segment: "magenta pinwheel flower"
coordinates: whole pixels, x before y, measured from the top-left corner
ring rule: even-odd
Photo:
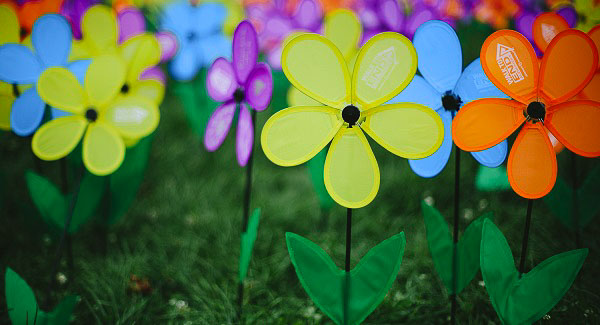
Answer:
[[[227,135],[238,107],[239,111],[236,135],[236,150],[237,160],[240,166],[245,166],[251,154],[254,141],[253,115],[250,114],[250,110],[261,111],[267,108],[270,102],[273,86],[271,71],[268,65],[264,63],[257,63],[258,53],[258,41],[257,34],[251,23],[245,20],[238,25],[233,35],[233,61],[231,62],[221,57],[215,60],[207,72],[206,85],[209,96],[214,100],[223,103],[212,114],[207,125],[204,138],[204,144],[207,150],[212,152],[219,148]]]

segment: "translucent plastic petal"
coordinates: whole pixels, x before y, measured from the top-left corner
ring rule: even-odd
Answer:
[[[116,129],[123,138],[141,138],[149,135],[155,130],[159,122],[159,111],[157,105],[147,98],[131,95],[122,97],[113,101],[101,115],[102,120]]]
[[[342,125],[343,121],[339,115],[339,110],[327,107],[319,106],[298,106],[288,108],[280,111],[271,116],[264,126],[261,135],[261,145],[266,156],[274,163],[283,166],[293,166],[301,164],[312,158],[328,144]]]
[[[471,101],[483,98],[504,98],[508,99],[508,96],[498,89],[487,77],[484,72],[479,57],[466,67],[458,81],[454,90],[454,93],[458,95],[463,103],[465,104]]]
[[[572,29],[563,32],[556,36],[549,46],[542,60],[540,70],[540,89],[541,93],[550,104],[559,103],[573,97],[583,89],[591,79],[596,71],[598,63],[598,54],[595,46],[591,39],[584,33],[577,30]]]
[[[18,43],[20,39],[20,28],[18,19],[16,14],[14,10],[8,5],[4,4],[0,4],[0,44],[11,43]]]
[[[23,93],[14,101],[11,109],[10,124],[14,133],[20,136],[27,136],[33,133],[40,124],[44,115],[45,108],[45,104],[39,96],[35,88],[33,87]]]
[[[512,98],[527,104],[537,95],[538,75],[539,71],[537,58],[533,48],[527,39],[517,32],[509,30],[502,30],[494,33],[486,39],[481,50],[481,62],[483,69],[488,77],[499,89]]]
[[[169,60],[177,53],[178,48],[177,39],[175,35],[166,31],[162,31],[155,34],[160,44],[161,50],[161,62]]]
[[[232,99],[234,92],[238,87],[233,66],[230,62],[223,58],[219,58],[213,62],[207,73],[206,80],[206,86],[208,94],[212,99],[218,102],[223,102]]]
[[[112,8],[102,5],[95,5],[86,11],[83,18],[82,27],[83,41],[97,54],[104,53],[111,48],[115,48],[117,44],[117,23],[116,16],[111,9]]]
[[[592,101],[600,102],[600,71],[597,71],[594,75],[593,77],[587,85],[581,92],[579,95],[583,99],[594,100]]]
[[[209,67],[217,58],[222,57],[229,59],[231,59],[231,52],[232,44],[231,40],[226,37],[222,34],[217,34],[213,35],[210,35],[197,42],[198,43],[196,47],[198,58],[203,59],[198,62],[202,62],[202,66]]]
[[[360,128],[356,127],[348,128],[342,127],[334,138],[328,152],[325,163],[324,172],[324,179],[326,188],[331,197],[339,204],[348,208],[360,208],[369,204],[375,197],[378,191],[380,182],[380,175],[378,165],[366,138]]]
[[[556,11],[556,13],[563,17],[567,22],[570,28],[574,28],[577,23],[578,18],[578,14],[572,6],[564,6]]]
[[[552,107],[545,120],[545,125],[560,142],[573,152],[586,157],[596,157],[600,156],[600,118],[600,103],[587,100],[574,100],[557,105]]]
[[[165,88],[164,84],[159,81],[155,79],[144,79],[136,82],[132,87],[130,94],[148,99],[157,105],[161,103],[164,97],[165,92]]]
[[[52,67],[45,70],[40,77],[37,83],[37,90],[41,98],[50,105],[65,111],[76,114],[82,114],[84,109],[87,104],[87,100],[83,88],[73,73],[67,69],[62,67]]]
[[[260,111],[266,109],[270,103],[273,89],[273,80],[270,68],[266,63],[258,63],[248,77],[245,92],[245,98],[252,108]]]
[[[250,111],[247,106],[243,103],[241,103],[240,108],[240,113],[238,119],[238,123],[236,133],[236,155],[238,163],[242,167],[246,165],[251,155],[253,147],[254,141],[254,128]]]
[[[565,19],[559,15],[553,12],[547,12],[539,15],[535,20],[533,26],[533,39],[536,45],[542,52],[546,51],[547,47],[557,34],[565,30],[569,29],[569,25]]]
[[[600,25],[597,25],[588,32],[588,36],[592,39],[593,42],[596,47],[597,51],[599,54],[599,69],[600,67]]]
[[[504,140],[518,128],[525,120],[523,113],[525,106],[517,101],[504,99],[480,99],[467,104],[460,109],[454,119],[452,130],[454,143],[462,149],[468,151],[481,151],[489,148],[499,143]]]
[[[505,160],[508,152],[507,141],[505,140],[485,150],[481,151],[477,151],[471,152],[471,155],[481,164],[487,167],[495,168],[501,165]]]
[[[256,64],[258,56],[258,38],[253,26],[248,20],[243,20],[237,27],[234,33],[233,40],[233,65],[237,79],[240,84],[244,84]]]
[[[403,26],[404,22],[404,11],[400,4],[397,0],[384,0],[376,3],[378,17],[381,22],[387,29],[391,31],[400,32]]]
[[[177,54],[170,63],[169,70],[173,78],[178,81],[188,81],[194,78],[200,67],[200,63],[202,58],[197,56],[195,49],[190,46],[182,46]]]
[[[5,44],[0,47],[0,80],[10,83],[23,84],[35,83],[37,79],[42,71],[41,63],[29,48],[23,45],[17,44]]]
[[[375,107],[391,99],[407,86],[413,78],[417,67],[417,58],[415,50],[411,42],[403,35],[391,32],[384,32],[376,35],[367,41],[360,51],[356,60],[352,78],[352,102],[364,111],[370,108]]]
[[[357,50],[361,38],[362,30],[360,22],[353,11],[345,9],[340,9],[331,12],[325,17],[324,32],[325,37],[332,41],[340,51],[346,60],[349,61],[351,57]]]
[[[282,54],[282,68],[289,81],[298,89],[312,98],[328,106],[336,108],[342,108],[349,104],[351,99],[351,79],[344,59],[341,53],[333,43],[322,36],[315,34],[303,34],[292,39],[285,47]]]
[[[84,88],[88,96],[90,104],[98,108],[102,107],[115,97],[125,83],[126,75],[125,65],[122,59],[115,55],[104,55],[98,57],[93,60],[89,67],[86,75]]]
[[[186,35],[181,34],[186,32],[190,23],[194,21],[193,16],[192,10],[190,10],[190,3],[187,1],[175,1],[167,4],[162,8],[161,19],[161,29],[168,30],[178,35],[178,37]]]
[[[222,3],[216,2],[205,2],[199,5],[187,4],[191,15],[186,27],[191,28],[200,36],[214,33],[214,31],[222,30],[222,26],[227,15],[227,9]]]
[[[72,36],[70,26],[66,19],[60,15],[56,14],[49,14],[41,17],[35,22],[31,37],[35,51],[39,58],[45,66],[53,66],[64,65],[67,61],[71,47]]]
[[[103,122],[98,121],[89,125],[84,137],[83,146],[83,161],[87,169],[95,175],[102,176],[110,174],[117,170],[124,158],[125,154],[125,146],[122,139],[114,128]]]
[[[445,22],[438,20],[432,20],[424,23],[416,30],[413,40],[414,46],[418,55],[418,69],[421,74],[438,92],[443,93],[449,90],[453,90],[462,72],[462,52],[459,40],[453,28]]]
[[[83,136],[87,123],[84,117],[75,115],[55,119],[44,124],[34,135],[32,141],[32,150],[37,157],[43,160],[56,160],[67,156],[77,145]]]
[[[317,27],[321,23],[323,14],[323,9],[319,0],[300,0],[292,16],[293,20],[299,28],[304,29],[313,29]]]
[[[87,70],[92,61],[92,60],[87,59],[89,60],[78,60],[71,62],[66,65],[67,69],[74,74],[80,84],[83,85],[85,81],[85,76],[87,72]]]
[[[557,168],[556,157],[552,146],[544,128],[540,123],[535,124],[527,123],[521,130],[517,138],[514,143],[509,156],[507,169],[509,181],[514,191],[519,195],[525,198],[532,199],[536,199],[544,196],[551,191],[556,180]]]
[[[453,145],[451,127],[452,129],[452,115],[449,111],[441,110],[436,113],[440,114],[444,127],[444,139],[439,149],[429,156],[421,159],[409,159],[409,165],[415,174],[421,177],[429,178],[434,177],[442,171],[446,165],[452,151]]]
[[[6,131],[10,130],[10,116],[11,108],[15,98],[9,94],[0,94],[0,130],[4,130]]]
[[[296,88],[292,86],[290,86],[288,90],[287,97],[287,102],[289,106],[320,106],[321,104],[315,100],[309,97],[300,91]]]
[[[133,6],[129,6],[124,9],[120,10],[117,15],[119,36],[118,37],[118,42],[122,43],[127,40],[134,36],[144,33],[146,30],[146,24],[144,16],[140,10]]]
[[[122,57],[125,61],[127,72],[127,82],[131,84],[139,78],[143,71],[150,67],[157,65],[160,60],[160,45],[156,37],[148,33],[145,33],[131,38],[124,42],[120,47]]]
[[[415,75],[412,81],[397,95],[389,101],[388,100],[387,104],[411,102],[420,104],[436,110],[443,107],[441,102],[442,94],[435,89],[421,76]]]
[[[225,139],[229,131],[233,118],[235,114],[236,106],[235,102],[231,101],[218,107],[211,116],[207,124],[204,137],[204,142],[205,148],[209,151],[213,151],[217,150]]]

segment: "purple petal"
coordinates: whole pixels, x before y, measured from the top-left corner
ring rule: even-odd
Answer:
[[[141,34],[146,31],[146,26],[145,19],[143,15],[137,8],[133,7],[127,7],[119,12],[117,17],[118,21],[119,37],[119,44],[130,38],[137,35]]]
[[[162,83],[163,85],[166,84],[166,77],[163,71],[160,67],[156,66],[154,66],[145,70],[141,73],[140,78],[141,80],[152,79],[156,80]]]
[[[403,25],[404,21],[404,14],[397,0],[384,0],[380,1],[377,12],[378,16],[380,20],[389,30],[394,31],[400,31]]]
[[[240,108],[240,112],[238,120],[238,124],[236,134],[236,154],[239,165],[243,167],[247,164],[249,158],[252,152],[254,140],[254,132],[251,114],[250,114],[249,110],[243,102]]]
[[[219,58],[213,62],[207,73],[206,80],[206,85],[209,96],[214,100],[218,102],[222,102],[230,99],[238,86],[235,77],[234,70],[230,62],[223,58]]]
[[[314,0],[302,0],[298,5],[294,13],[292,18],[296,24],[298,28],[301,28],[311,30],[317,27],[320,23],[322,19],[323,13],[323,9],[319,2]]]
[[[216,150],[220,147],[227,135],[231,125],[234,115],[236,106],[235,102],[231,101],[220,106],[214,111],[209,120],[205,131],[204,144],[207,150],[212,152]]]
[[[564,18],[567,22],[570,28],[572,28],[576,25],[578,17],[577,13],[573,7],[571,6],[566,6],[557,10],[556,13]]]
[[[273,81],[271,71],[268,65],[264,63],[258,63],[249,76],[245,89],[245,97],[248,103],[256,110],[263,110],[268,107],[271,99],[273,87]]]
[[[250,22],[244,19],[237,27],[234,33],[233,40],[233,64],[238,82],[241,84],[245,83],[249,75],[256,63],[258,56],[258,41],[256,32]]]
[[[76,39],[81,39],[82,36],[81,31],[81,22],[83,15],[88,8],[95,4],[100,2],[100,0],[64,0],[60,10],[61,15],[67,18],[71,26],[72,31],[73,35]]]
[[[157,32],[156,36],[160,44],[161,50],[161,63],[171,59],[176,54],[178,46],[177,39],[175,35],[167,31]]]
[[[425,6],[421,6],[413,9],[413,11],[409,18],[408,18],[404,32],[404,35],[410,39],[412,39],[417,28],[423,23],[430,20],[437,19],[437,15],[429,8]]]
[[[277,70],[281,70],[281,56],[283,48],[280,46],[278,46],[270,50],[267,55],[267,60],[269,64],[272,68]]]
[[[515,24],[516,30],[525,36],[533,45],[533,24],[536,17],[536,14],[532,12],[523,12],[515,18]]]

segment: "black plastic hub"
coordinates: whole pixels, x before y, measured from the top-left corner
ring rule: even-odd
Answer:
[[[128,93],[130,89],[128,84],[126,82],[122,87],[120,91],[121,93],[126,94]]]
[[[360,112],[358,108],[352,105],[350,105],[345,107],[342,111],[342,117],[345,122],[348,123],[350,127],[351,127],[356,124],[360,117]]]
[[[233,97],[236,103],[240,103],[245,99],[245,95],[244,91],[240,88],[236,89],[233,95]]]
[[[543,122],[545,117],[546,112],[545,110],[545,106],[543,103],[535,101],[536,102],[531,102],[527,107],[526,112],[526,116],[528,120],[541,121]]]
[[[86,119],[90,122],[94,122],[96,121],[98,117],[98,113],[96,109],[92,107],[91,107],[86,110],[85,115]]]
[[[447,91],[442,97],[442,104],[445,110],[448,111],[453,112],[457,112],[461,106],[462,102],[461,98],[457,95],[450,91]]]

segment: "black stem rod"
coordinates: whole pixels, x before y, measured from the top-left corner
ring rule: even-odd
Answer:
[[[532,199],[528,199],[527,211],[526,216],[524,231],[522,242],[521,254],[519,268],[519,276],[525,273],[525,265],[527,253],[529,237],[531,222],[532,213],[533,201]]]
[[[450,324],[456,324],[457,300],[457,295],[456,291],[457,287],[457,271],[458,261],[457,246],[459,234],[459,219],[460,185],[460,159],[461,149],[455,145],[455,168],[454,191],[454,203],[453,226],[453,245],[452,268],[452,294],[450,295],[451,307]]]

